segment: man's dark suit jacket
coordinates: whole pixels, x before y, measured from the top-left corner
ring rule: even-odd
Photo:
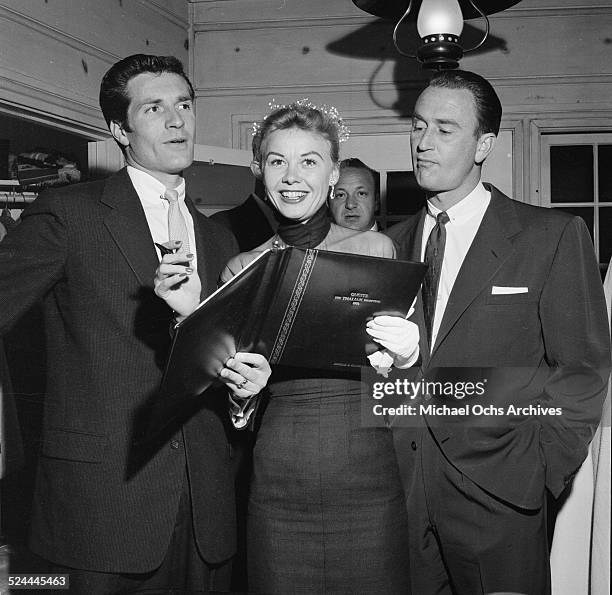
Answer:
[[[116,573],[149,571],[161,564],[174,528],[186,465],[188,469],[196,539],[204,559],[214,563],[230,558],[235,548],[233,479],[225,423],[228,416],[225,391],[203,397],[202,408],[142,466],[133,464],[139,435],[139,416],[159,385],[170,339],[171,309],[153,293],[153,279],[158,259],[140,200],[125,169],[107,179],[45,192],[24,212],[22,224],[0,244],[0,330],[4,330],[37,300],[44,296],[48,373],[41,455],[33,504],[31,547],[36,553],[54,562],[83,569]],[[204,296],[216,289],[219,273],[238,247],[228,232],[199,213],[188,200],[195,227],[198,265]]]
[[[496,405],[536,405],[563,408],[562,416],[494,416],[483,423],[450,417],[426,419],[447,458],[461,471],[486,490],[515,505],[528,509],[541,506],[545,486],[558,497],[586,456],[588,446],[599,421],[610,362],[610,343],[602,285],[588,230],[581,219],[556,210],[540,208],[513,201],[488,184],[492,199],[454,284],[431,355],[425,332],[421,304],[417,304],[416,314],[421,332],[421,352],[425,377],[437,368],[485,367],[498,368],[497,382],[486,400]],[[421,260],[421,243],[425,210],[385,232],[399,245],[398,259]],[[528,288],[524,293],[503,293],[492,288]],[[402,451],[402,429],[397,429],[396,442]]]
[[[215,213],[210,217],[217,222],[222,224],[233,233],[237,240],[241,252],[247,252],[259,246],[274,235],[275,231],[258,203],[257,199],[251,194],[244,202],[233,208]]]

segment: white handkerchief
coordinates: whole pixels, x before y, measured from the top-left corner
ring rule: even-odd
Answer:
[[[528,287],[522,287],[500,286],[492,286],[491,295],[504,295],[517,294],[528,293]]]

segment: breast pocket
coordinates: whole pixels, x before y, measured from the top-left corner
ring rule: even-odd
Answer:
[[[104,459],[106,450],[108,443],[108,438],[106,435],[86,433],[62,428],[52,428],[45,433],[42,449],[42,454],[48,457],[64,459],[83,462],[96,463],[101,463]]]
[[[534,293],[528,292],[524,292],[522,293],[511,293],[489,294],[486,299],[485,303],[488,305],[521,305],[537,303],[538,299]]]

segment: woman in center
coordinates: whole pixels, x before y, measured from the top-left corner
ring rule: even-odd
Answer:
[[[249,592],[271,594],[304,593],[369,593],[404,594],[410,592],[406,508],[390,429],[366,427],[361,424],[359,372],[331,372],[294,367],[275,366],[269,384],[269,398],[260,408],[261,417],[253,455],[253,469],[248,512],[248,558]],[[252,172],[264,182],[268,202],[274,207],[279,223],[277,234],[251,252],[242,253],[231,259],[221,277],[224,283],[273,244],[390,258],[396,257],[392,240],[375,231],[360,232],[331,223],[326,201],[339,175],[339,139],[348,133],[334,108],[318,108],[304,100],[276,108],[254,129]],[[396,365],[409,365],[418,357],[418,330],[414,324],[402,318],[384,316],[368,323],[369,334],[395,356]]]
[[[248,548],[249,590],[255,593],[325,592],[409,593],[409,571],[406,511],[390,430],[361,426],[359,375],[276,366],[269,384],[269,399],[262,417],[253,453],[253,470],[248,513]],[[267,199],[277,212],[279,223],[277,234],[253,251],[235,256],[228,264],[221,280],[228,280],[262,252],[275,244],[392,258],[396,255],[391,239],[377,232],[357,232],[331,223],[326,201],[339,177],[339,136],[347,133],[334,108],[319,108],[302,101],[275,109],[254,130],[252,171],[265,184]],[[408,333],[414,352],[418,342],[418,333]],[[411,324],[399,318],[397,325]]]

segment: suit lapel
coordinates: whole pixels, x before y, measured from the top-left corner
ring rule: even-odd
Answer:
[[[394,240],[399,249],[398,254],[400,259],[404,259],[421,262],[421,243],[426,211],[427,210],[423,208],[419,213],[411,217],[411,219],[401,223],[397,227],[391,227],[386,234]],[[398,232],[394,231],[398,228]]]
[[[108,179],[100,201],[111,209],[104,219],[104,223],[127,262],[141,284],[145,286],[153,287],[153,273],[158,266],[159,262],[142,204],[132,184],[125,168]]]
[[[460,317],[474,300],[489,283],[491,279],[514,250],[512,243],[509,239],[522,229],[511,200],[496,189],[487,185],[487,189],[491,190],[491,201],[469,250],[465,258],[451,292],[441,323],[432,355],[433,359],[438,348]]]

